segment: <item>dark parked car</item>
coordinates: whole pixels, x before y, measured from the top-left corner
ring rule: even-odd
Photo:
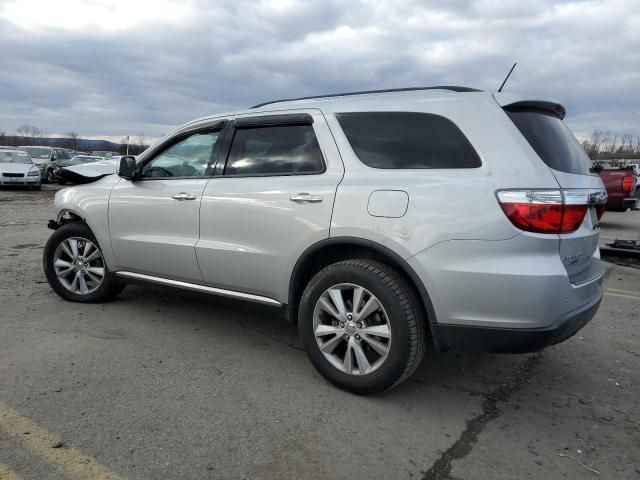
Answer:
[[[606,188],[608,196],[607,202],[605,206],[605,210],[623,212],[630,208],[636,208],[638,200],[636,193],[637,178],[633,168],[624,168],[622,169],[609,170],[605,169],[599,171],[599,174]]]

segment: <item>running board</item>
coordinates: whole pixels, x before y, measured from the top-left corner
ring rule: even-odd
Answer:
[[[267,297],[251,294],[190,283],[137,273],[124,271],[119,271],[115,274],[120,277],[152,283],[172,287],[231,298],[237,299],[274,306],[282,306],[282,304],[276,300]]]

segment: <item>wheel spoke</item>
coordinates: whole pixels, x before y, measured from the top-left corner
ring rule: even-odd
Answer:
[[[59,268],[66,267],[73,267],[72,263],[61,259],[59,258],[57,258],[54,262],[54,266]]]
[[[345,356],[343,362],[343,368],[348,374],[352,374],[353,366],[352,354],[353,344],[356,341],[351,338],[348,342],[346,351]]]
[[[76,239],[73,238],[67,239],[70,246],[72,255],[73,257],[77,257],[79,255],[78,246],[78,242]]]
[[[353,342],[353,350],[355,354],[355,359],[361,374],[365,374],[371,367],[371,366],[366,356],[364,351],[361,346],[358,342]]]
[[[343,339],[342,335],[336,335],[335,337],[323,343],[320,348],[324,352],[328,353],[332,353],[335,349],[343,340]]]
[[[74,256],[71,251],[68,245],[66,240],[60,244],[60,246],[65,253],[69,258],[73,258]]]
[[[383,356],[387,354],[388,350],[388,345],[381,342],[366,334],[362,336],[362,339],[374,349],[379,355]]]
[[[339,327],[328,325],[321,324],[316,327],[315,332],[315,336],[318,337],[327,335],[332,334],[341,334],[343,333],[343,329]]]
[[[382,325],[378,325],[368,326],[361,329],[360,332],[367,335],[374,335],[380,337],[386,338],[390,338],[390,331],[388,325],[384,324]]]
[[[93,244],[92,243],[87,241],[88,242],[85,242],[83,251],[82,255],[86,260],[88,257],[88,255],[91,250],[93,246]]]
[[[91,281],[96,284],[97,287],[101,282],[102,280],[102,278],[98,277],[92,273],[88,271],[86,271],[86,275],[90,281]]]
[[[336,288],[332,288],[329,290],[329,294],[334,304],[337,309],[339,314],[339,318],[344,320],[346,317],[346,308],[342,294],[342,290]]]
[[[80,272],[76,271],[74,278],[69,287],[69,288],[72,292],[76,293],[78,288],[78,283],[80,275]]]
[[[79,277],[80,291],[81,294],[85,294],[88,293],[88,288],[84,275],[80,275]]]
[[[354,289],[352,310],[353,314],[357,317],[357,313],[364,293],[364,289],[363,288],[358,286]]]
[[[90,267],[86,269],[87,271],[92,273],[101,277],[104,277],[105,273],[105,269],[102,267]]]
[[[322,297],[319,302],[319,304],[320,308],[333,317],[337,319],[341,319],[340,315],[336,310],[325,297]]]
[[[373,296],[371,296],[362,309],[356,316],[357,320],[364,320],[377,310],[380,306],[378,300]]]
[[[96,259],[101,257],[100,251],[96,248],[93,252],[88,255],[90,256],[85,257],[86,262],[90,262]]]

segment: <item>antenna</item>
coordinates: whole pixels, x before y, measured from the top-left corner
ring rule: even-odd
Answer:
[[[517,64],[517,62],[515,62],[509,71],[503,82],[498,90],[498,92],[501,92],[503,88],[510,76]]]

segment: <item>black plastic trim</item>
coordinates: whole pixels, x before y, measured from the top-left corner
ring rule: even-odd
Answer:
[[[527,353],[539,351],[547,347],[561,342],[574,335],[594,317],[602,300],[600,295],[597,299],[565,315],[551,326],[543,329],[515,329],[482,327],[442,324],[436,326],[438,337],[445,350],[457,350],[496,353]]]
[[[256,109],[271,104],[295,101],[304,100],[320,99],[325,98],[350,96],[370,94],[412,91],[431,90],[447,90],[457,92],[480,92],[481,90],[468,87],[456,86],[432,86],[430,87],[410,87],[391,89],[386,89],[362,91],[348,92],[333,94],[329,94],[313,96],[300,97],[296,98],[275,100],[262,103],[255,105],[249,108]]]
[[[298,113],[296,114],[270,115],[255,116],[238,118],[234,121],[234,125],[237,129],[244,128],[267,127],[276,126],[313,125],[313,117],[306,113]]]

